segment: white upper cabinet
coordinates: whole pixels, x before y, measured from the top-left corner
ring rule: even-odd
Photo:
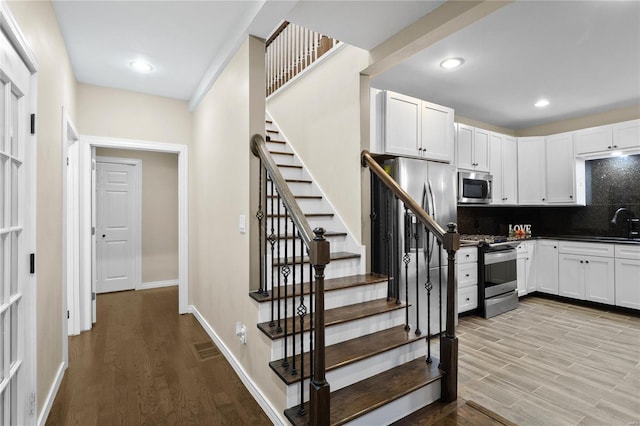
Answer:
[[[453,121],[454,113],[453,109],[441,106],[408,96],[386,90],[384,109],[384,151],[387,153],[448,162],[452,162],[454,157],[454,126]]]
[[[612,151],[619,150],[632,150],[640,148],[640,120],[632,120],[630,121],[608,125],[589,128],[577,131],[576,136],[576,155],[595,156],[601,153],[605,155]]]
[[[574,146],[574,132],[569,132],[550,136],[545,139],[546,149],[546,177],[547,201],[549,204],[580,205],[585,205],[585,186],[584,165],[584,161],[576,161]]]
[[[491,132],[489,142],[489,156],[490,172],[493,177],[492,196],[493,194],[492,204],[497,205],[517,205],[517,152],[516,139],[499,133]]]
[[[450,108],[445,107],[428,102],[422,101],[421,107],[422,111],[421,142],[422,154],[425,158],[449,162],[453,162],[454,156],[454,111]]]
[[[457,167],[460,169],[489,172],[489,142],[490,132],[486,130],[462,124],[457,124]]]
[[[546,159],[544,139],[540,137],[526,137],[522,138],[518,138],[518,196],[519,204],[524,205],[542,205],[546,204],[546,176],[545,159]]]
[[[421,100],[392,92],[387,91],[385,99],[384,142],[386,152],[402,155],[417,156],[419,152],[421,133]]]

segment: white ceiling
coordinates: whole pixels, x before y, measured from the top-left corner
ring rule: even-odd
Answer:
[[[640,102],[640,2],[522,1],[504,7],[374,79],[375,87],[390,89],[453,107],[458,114],[490,123],[516,129]],[[117,88],[196,102],[206,92],[208,79],[218,74],[248,33],[265,38],[284,20],[291,21],[365,49],[371,49],[440,5],[444,1],[326,1],[322,0],[130,1],[54,0],[53,4],[77,79],[84,83]],[[444,72],[438,67],[441,58],[452,55],[465,57],[466,63],[459,70]],[[141,75],[129,70],[129,62],[138,58],[149,60],[155,68],[152,73]],[[547,96],[552,103],[546,110],[536,110],[531,106],[539,96]]]
[[[373,86],[393,90],[454,108],[459,115],[512,129],[520,129],[551,122],[632,105],[640,105],[640,1],[555,1],[519,1],[506,6],[425,50],[391,70],[375,78]],[[465,58],[463,66],[455,70],[444,70],[438,65],[443,59],[452,56]],[[539,109],[532,105],[540,98],[546,98],[551,102],[547,108]]]

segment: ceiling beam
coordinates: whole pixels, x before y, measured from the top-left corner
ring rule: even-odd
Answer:
[[[430,46],[467,26],[481,19],[512,2],[511,0],[505,1],[462,1],[450,0],[424,16],[414,23],[371,50],[370,65],[361,73],[371,77],[375,77]]]

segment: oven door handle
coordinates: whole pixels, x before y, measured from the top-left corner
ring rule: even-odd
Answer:
[[[515,250],[506,250],[499,252],[491,252],[485,253],[484,258],[484,264],[487,265],[510,261],[517,261],[517,254]]]

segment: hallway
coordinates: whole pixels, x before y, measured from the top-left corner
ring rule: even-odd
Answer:
[[[215,348],[209,352],[207,360],[199,361],[193,344],[211,341],[192,314],[178,315],[178,287],[112,293],[99,295],[97,301],[98,321],[92,330],[69,338],[69,365],[47,421],[47,425],[234,425],[270,425],[271,423],[225,359]]]

